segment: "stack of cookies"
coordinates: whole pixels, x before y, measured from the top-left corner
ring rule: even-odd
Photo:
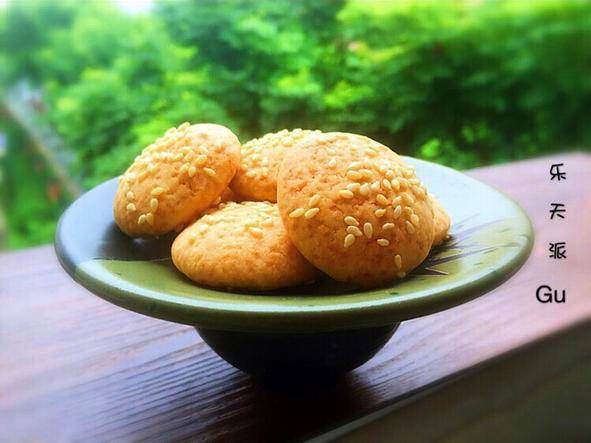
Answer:
[[[220,125],[184,123],[177,128],[172,128],[141,153],[121,178],[114,202],[115,221],[122,231],[133,237],[157,236],[173,231],[180,232],[172,246],[172,261],[181,272],[199,284],[226,289],[253,290],[270,290],[312,282],[324,273],[336,280],[365,288],[378,287],[404,277],[425,259],[432,247],[445,241],[451,222],[444,208],[429,194],[413,168],[389,148],[365,136],[297,129],[268,134],[242,145],[230,130]]]

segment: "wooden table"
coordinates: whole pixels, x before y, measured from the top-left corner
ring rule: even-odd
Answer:
[[[591,155],[566,154],[557,156],[474,170],[470,174],[499,188],[518,201],[532,218],[537,238],[531,258],[517,275],[493,292],[460,307],[404,323],[387,346],[375,358],[333,385],[289,391],[264,388],[217,357],[199,338],[193,328],[149,318],[112,306],[75,284],[58,265],[51,246],[0,255],[0,441],[63,441],[217,439],[232,439],[237,441],[298,439],[313,436],[381,407],[444,385],[470,370],[479,371],[509,352],[519,350],[532,343],[548,343],[558,335],[586,328],[591,318]],[[536,288],[543,284],[568,291],[566,304],[542,304],[535,299]],[[548,258],[548,242],[566,241],[568,259],[559,261]],[[548,181],[551,163],[565,162],[567,181]],[[566,203],[566,220],[549,220],[548,211],[551,202]],[[591,346],[578,347],[582,359],[591,357]],[[444,403],[453,409],[453,401]]]

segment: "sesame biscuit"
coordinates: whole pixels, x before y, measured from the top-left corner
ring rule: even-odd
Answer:
[[[177,128],[171,128],[160,138],[144,149],[121,178],[114,201],[114,213],[115,221],[122,231],[133,237],[144,237],[165,234],[189,222],[215,202],[229,183],[237,170],[240,160],[240,144],[236,136],[228,129],[222,126],[213,124],[194,124],[184,123]]]
[[[231,184],[231,188],[245,199],[249,200],[277,202],[277,178],[278,170],[286,150],[300,142],[310,135],[318,135],[320,131],[296,129],[291,131],[285,130],[267,134],[260,138],[250,140],[242,146],[242,156],[240,166]]]
[[[241,201],[237,195],[228,187],[226,187],[222,192],[218,198],[211,204],[210,208],[216,207],[221,203],[230,202],[235,201],[233,202],[237,202]]]
[[[434,216],[434,231],[433,246],[437,246],[442,244],[448,235],[449,227],[450,229],[451,220],[449,215],[445,209],[437,199],[431,194],[429,194],[429,198],[431,202],[433,208]]]
[[[223,190],[223,191],[219,198],[219,200],[218,204],[221,202],[225,202],[238,201],[237,199],[236,201],[237,195],[228,187]]]
[[[185,230],[175,240],[172,247],[172,259],[177,268],[192,280],[208,286],[249,290],[268,290],[306,283],[314,279],[318,273],[298,251],[289,239],[281,221],[277,205],[265,202],[248,202],[240,203],[230,202],[220,204],[217,208],[209,210],[206,214]]]
[[[326,133],[317,135],[289,151],[280,168],[278,179],[278,203],[282,219],[289,236],[301,253],[314,265],[338,281],[350,282],[366,288],[380,286],[396,278],[402,278],[424,260],[429,252],[433,238],[433,212],[425,187],[416,176],[413,168],[407,165],[404,160],[385,146],[364,136],[342,133]]]

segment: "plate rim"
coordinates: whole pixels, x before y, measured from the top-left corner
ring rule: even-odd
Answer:
[[[66,250],[62,241],[64,221],[77,201],[98,187],[116,179],[107,180],[83,194],[66,209],[60,218],[56,230],[54,248],[59,262],[72,279],[96,295],[120,307],[142,314],[161,319],[203,328],[222,330],[260,332],[309,333],[362,328],[391,324],[445,310],[472,300],[493,290],[513,276],[528,259],[534,244],[534,232],[530,218],[520,205],[503,192],[488,184],[446,166],[419,159],[411,158],[412,162],[426,163],[431,167],[444,168],[448,173],[461,174],[466,178],[477,182],[511,203],[524,222],[524,231],[527,241],[512,258],[493,270],[487,268],[485,273],[477,279],[473,278],[456,287],[442,289],[435,294],[428,294],[422,297],[399,300],[393,295],[391,300],[367,299],[371,303],[358,307],[348,308],[333,303],[334,309],[325,306],[321,309],[305,309],[310,299],[301,306],[294,306],[288,310],[277,309],[255,310],[200,306],[183,302],[180,297],[152,290],[146,291],[159,293],[160,297],[156,298],[149,294],[136,292],[112,285],[87,272],[75,263]]]

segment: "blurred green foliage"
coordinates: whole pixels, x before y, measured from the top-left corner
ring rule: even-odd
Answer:
[[[6,154],[0,157],[0,169],[3,173],[0,179],[0,207],[4,208],[6,223],[10,230],[5,247],[10,248],[19,248],[48,242],[52,238],[58,218],[66,203],[64,195],[59,193],[59,185],[47,170],[42,160],[35,156],[26,139],[26,135],[18,126],[2,124],[0,128],[8,135],[8,148]]]
[[[45,116],[75,153],[74,172],[83,176],[87,187],[121,173],[141,148],[170,126],[186,121],[211,121],[230,126],[242,140],[284,128],[302,127],[363,133],[401,152],[460,168],[519,159],[564,148],[591,146],[591,6],[586,0],[493,1],[458,1],[304,0],[296,2],[285,0],[157,0],[153,12],[128,16],[106,1],[44,0],[13,1],[0,15],[0,87],[4,88],[24,77],[43,88],[49,111]]]

